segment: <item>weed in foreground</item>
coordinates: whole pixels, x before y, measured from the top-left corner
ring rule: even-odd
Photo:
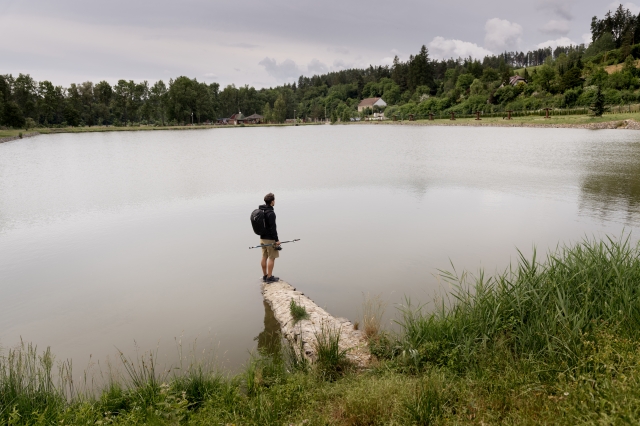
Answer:
[[[377,338],[381,330],[381,325],[386,306],[380,295],[371,296],[370,294],[364,295],[363,310],[363,330],[367,339],[373,339]]]
[[[404,402],[404,412],[409,424],[426,425],[433,425],[441,417],[443,413],[441,397],[436,387],[430,383],[421,382],[416,387],[415,392],[409,400]]]
[[[51,420],[51,414],[63,408],[66,403],[66,396],[63,389],[68,389],[69,384],[67,380],[69,376],[70,363],[60,364],[57,384],[53,370],[54,364],[54,358],[49,349],[39,354],[35,346],[21,342],[17,348],[8,350],[7,355],[0,355],[0,424],[7,418],[19,419],[25,423]]]
[[[320,376],[325,380],[334,381],[352,368],[352,364],[347,357],[347,350],[340,349],[340,330],[332,328],[323,323],[319,332],[315,334],[316,339],[315,346],[317,358],[316,363],[316,369]]]

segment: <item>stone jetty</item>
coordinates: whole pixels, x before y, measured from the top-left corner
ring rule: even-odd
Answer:
[[[301,351],[303,356],[313,363],[317,359],[316,350],[316,337],[322,329],[339,331],[340,335],[339,344],[340,349],[347,351],[347,358],[360,368],[366,367],[371,359],[366,338],[363,332],[354,329],[354,324],[345,318],[335,318],[316,304],[308,297],[289,284],[283,281],[269,284],[262,284],[262,292],[264,299],[270,306],[275,318],[279,324],[282,336],[288,340],[297,351]],[[309,315],[308,319],[301,320],[295,323],[290,311],[290,304],[292,299],[299,305],[304,307]]]

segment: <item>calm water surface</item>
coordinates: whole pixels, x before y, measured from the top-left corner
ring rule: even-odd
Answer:
[[[76,367],[114,356],[117,348],[128,354],[156,348],[169,363],[176,359],[175,339],[215,346],[220,360],[231,369],[244,364],[268,322],[259,289],[259,252],[247,248],[258,243],[247,218],[268,191],[276,194],[280,239],[301,238],[301,243],[285,245],[274,271],[334,314],[357,320],[364,293],[380,294],[389,304],[389,321],[405,296],[425,303],[447,287],[437,277],[438,269],[486,270],[489,274],[504,268],[517,258],[516,246],[529,255],[535,245],[541,251],[588,236],[619,235],[640,225],[640,132],[553,129],[413,127],[372,125],[269,128],[235,128],[211,130],[50,135],[0,144],[0,347],[12,347],[21,340],[51,347],[58,358],[73,358]]]

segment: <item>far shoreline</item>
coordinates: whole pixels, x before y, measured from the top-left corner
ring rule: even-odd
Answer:
[[[453,127],[508,127],[581,129],[596,130],[613,129],[640,130],[640,113],[620,113],[616,114],[608,114],[602,117],[595,117],[586,115],[564,116],[552,116],[548,119],[538,116],[514,117],[510,120],[498,117],[476,119],[472,118],[464,118],[453,120],[439,118],[432,121],[423,119],[414,121],[404,120],[395,121],[389,120],[381,121],[337,122],[336,125],[393,125]],[[0,143],[46,134],[139,131],[157,131],[168,130],[173,131],[217,129],[228,128],[273,127],[291,127],[295,124],[287,123],[285,124],[231,125],[158,126],[145,125],[120,127],[108,126],[97,126],[54,128],[12,129],[0,130]],[[314,122],[310,123],[298,123],[297,126],[311,126],[329,124],[324,122]]]

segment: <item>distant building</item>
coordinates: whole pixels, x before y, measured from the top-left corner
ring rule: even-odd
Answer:
[[[241,112],[234,114],[230,117],[227,119],[228,124],[236,125],[240,124],[244,124],[245,117],[243,116]]]
[[[228,118],[221,118],[217,120],[217,124],[228,125],[253,124],[260,124],[264,122],[264,117],[258,114],[254,114],[249,116],[245,116],[241,112],[232,115]]]
[[[510,77],[510,82],[509,80],[510,85],[515,86],[522,82],[522,83],[526,84],[528,83],[526,79],[518,75],[517,75]]]
[[[249,124],[260,124],[264,122],[264,117],[260,115],[256,114],[254,114],[244,118],[244,123]]]
[[[386,107],[387,105],[385,101],[378,97],[374,97],[376,98],[371,98],[363,99],[358,105],[358,112],[362,112],[364,109],[368,108],[373,109],[374,106],[382,107]]]

